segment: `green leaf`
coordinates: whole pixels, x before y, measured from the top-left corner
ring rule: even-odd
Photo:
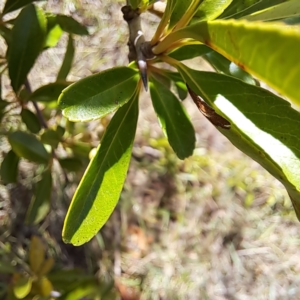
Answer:
[[[247,83],[250,84],[255,85],[256,83],[252,76],[246,72],[241,68],[234,63],[224,57],[220,54],[212,50],[203,56],[213,67],[217,72],[235,77],[242,80]]]
[[[12,86],[15,92],[17,92],[25,81],[28,73],[33,66],[35,61],[42,49],[46,32],[46,19],[41,9],[31,4],[23,9],[16,19],[12,32],[12,38],[9,47],[8,68]]]
[[[0,270],[1,274],[14,274],[16,271],[15,267],[10,263],[2,261],[0,261]]]
[[[176,24],[183,16],[193,1],[194,0],[186,0],[184,1],[175,1],[176,4],[175,5],[170,18],[169,27],[168,27],[169,29],[173,28]]]
[[[87,35],[89,34],[87,28],[83,25],[81,24],[73,18],[69,16],[63,15],[57,15],[57,21],[60,26],[62,29],[62,30],[71,34],[82,35]]]
[[[18,9],[24,6],[25,6],[30,3],[40,1],[44,1],[42,0],[7,0],[4,7],[2,14],[3,15],[7,14],[8,13]]]
[[[90,240],[100,229],[104,225],[114,209],[119,199],[120,195],[126,176],[130,160],[132,147],[135,135],[138,116],[138,93],[136,92],[128,103],[122,106],[116,113],[111,120],[106,130],[106,132],[96,154],[91,161],[81,181],[73,198],[66,217],[63,232],[63,240],[76,246],[81,245]]]
[[[232,0],[206,0],[202,1],[193,19],[193,21],[211,20],[215,19],[222,14],[227,7],[232,3]]]
[[[71,172],[76,172],[81,170],[83,165],[82,166],[82,161],[80,159],[73,157],[70,157],[66,158],[61,158],[60,157],[59,162],[61,166],[61,167]]]
[[[163,41],[161,46],[167,45],[170,40],[186,38],[192,38],[208,44],[212,48],[251,74],[264,81],[271,87],[290,98],[296,104],[300,105],[300,91],[299,87],[300,69],[299,59],[300,47],[300,32],[297,26],[283,26],[282,23],[269,23],[253,22],[230,20],[214,20],[216,21],[203,22],[197,23],[174,33],[174,35],[171,34]],[[153,51],[156,51],[154,46]]]
[[[61,140],[61,138],[60,134],[56,130],[50,129],[45,129],[45,130],[41,136],[41,139],[42,143],[50,145],[54,148],[57,148],[58,145]]]
[[[57,76],[57,80],[65,80],[71,69],[75,51],[74,44],[74,42],[71,34],[70,33],[69,37],[66,51],[62,65],[59,71]]]
[[[0,24],[0,34],[4,39],[7,45],[9,45],[10,44],[12,31],[9,27],[8,29],[4,24]],[[7,51],[8,53],[8,50]],[[6,55],[7,57],[7,54]]]
[[[34,113],[27,109],[23,108],[21,114],[21,118],[22,120],[25,124],[29,131],[30,131],[33,133],[38,133],[41,129],[41,125],[38,118],[37,117]]]
[[[265,168],[285,186],[292,199],[298,217],[300,220],[300,150],[299,146],[300,142],[299,132],[300,120],[300,113],[293,109],[288,102],[262,88],[247,84],[237,79],[217,73],[203,72],[192,70],[181,64],[178,64],[178,70],[186,81],[192,90],[199,95],[221,115],[231,123],[231,130],[226,130],[218,127],[218,130],[223,134],[239,149],[262,165]]]
[[[13,151],[19,156],[34,162],[47,164],[48,163],[50,159],[50,155],[46,150],[44,146],[34,135],[25,132],[19,131],[17,131],[10,134],[9,133],[8,139]]]
[[[71,82],[61,81],[57,82],[56,82],[45,85],[41,87],[36,90],[31,94],[29,96],[26,100],[28,101],[45,102],[57,101],[62,91],[71,84]]]
[[[29,207],[27,211],[26,220],[26,224],[36,224],[43,220],[46,216],[50,210],[50,206],[52,186],[52,181],[51,170],[46,170],[42,175],[42,179],[36,183],[34,193]]]
[[[191,155],[192,155],[195,145],[195,134],[193,126],[188,118],[184,108],[175,96],[164,85],[157,81],[152,77],[150,84],[150,90],[152,102],[157,115],[161,126],[164,132],[167,137],[170,144],[174,151],[180,159],[183,159]]]
[[[1,179],[4,184],[15,183],[17,182],[18,170],[19,158],[11,149],[5,156],[2,162],[1,167]]]
[[[47,23],[47,32],[44,47],[46,48],[51,47],[55,47],[60,39],[62,35],[63,31],[59,25],[57,21],[56,15],[52,14],[46,13]]]
[[[221,19],[226,18],[233,18],[237,19],[242,17],[268,8],[281,3],[286,2],[291,0],[253,0],[247,1],[233,0],[232,4],[228,7],[220,17]]]
[[[139,78],[139,74],[131,68],[127,67],[116,67],[94,75],[84,78],[73,84],[64,90],[59,98],[59,104],[63,111],[64,116],[73,121],[88,121],[102,117],[112,112],[126,103],[131,98],[135,91],[137,86],[137,82]]]
[[[243,17],[243,19],[245,19],[249,21],[255,21],[259,20],[266,21],[277,20],[287,18],[295,17],[300,15],[300,4],[299,0],[290,0],[290,1],[274,6],[271,7],[262,11],[256,12],[250,15]]]
[[[17,297],[15,298],[21,299],[25,298],[29,293],[31,289],[32,285],[32,279],[31,277],[27,277],[20,275],[13,287],[14,295]]]
[[[186,44],[188,45],[184,45],[176,49],[167,55],[179,61],[186,60],[201,56],[209,52],[211,52],[211,49],[205,45],[201,44]]]

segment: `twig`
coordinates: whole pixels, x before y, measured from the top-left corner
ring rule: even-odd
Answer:
[[[150,43],[145,41],[145,38],[141,26],[140,12],[139,9],[132,9],[132,6],[127,5],[122,8],[123,16],[124,20],[128,23],[129,31],[129,43],[128,41],[129,52],[128,57],[130,62],[136,60],[139,68],[141,77],[146,91],[148,90],[147,65],[147,59],[153,58],[154,56],[152,52]]]

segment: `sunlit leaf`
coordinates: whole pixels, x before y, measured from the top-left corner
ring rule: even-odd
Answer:
[[[56,18],[56,15],[52,14],[46,13],[47,23],[47,30],[45,42],[44,46],[45,48],[50,47],[55,47],[60,39],[62,35],[63,31],[59,25]]]
[[[73,84],[64,90],[59,98],[59,104],[63,111],[64,116],[73,121],[87,121],[100,118],[114,111],[126,103],[133,95],[136,89],[139,78],[139,74],[131,68],[127,67],[116,67],[88,77],[84,78]]]
[[[18,170],[19,158],[11,149],[5,156],[1,164],[1,179],[4,184],[12,183],[16,183],[17,182]]]
[[[183,159],[191,155],[192,155],[195,145],[195,135],[193,127],[182,105],[170,90],[165,87],[164,85],[152,78],[150,85],[150,90],[153,106],[160,122],[160,124],[164,132],[167,137],[170,144],[174,151],[180,159]]]
[[[63,240],[74,245],[80,245],[90,240],[105,223],[113,211],[119,199],[126,175],[130,160],[132,147],[136,129],[138,114],[138,93],[136,93],[129,102],[121,107],[115,114],[107,127],[106,132],[98,149],[96,154],[91,161],[85,173],[73,198],[66,217],[63,232]]]
[[[14,295],[17,297],[15,298],[21,299],[25,298],[29,293],[31,289],[32,285],[32,278],[30,277],[26,277],[22,275],[20,275],[16,281],[13,287]]]
[[[249,21],[256,21],[263,20],[261,21],[279,20],[279,19],[295,17],[300,15],[300,1],[298,0],[290,0],[290,1],[280,4],[271,7],[262,11],[256,12],[250,15],[243,17],[243,19],[245,19]]]
[[[194,22],[197,21],[208,20],[212,20],[216,18],[223,13],[226,8],[232,3],[232,0],[206,0],[202,1],[192,21]]]
[[[168,44],[170,40],[186,38],[192,38],[205,43],[228,59],[232,61],[249,73],[264,81],[270,86],[282,94],[290,98],[296,104],[300,105],[300,91],[299,87],[300,69],[299,61],[300,45],[300,29],[296,26],[285,26],[281,23],[271,23],[253,22],[230,20],[214,20],[216,21],[202,22],[189,26],[170,35],[160,44],[152,49],[155,53]]]
[[[23,9],[16,19],[12,32],[12,38],[9,47],[8,68],[12,86],[15,92],[17,92],[25,81],[28,73],[33,66],[36,59],[43,48],[46,31],[46,19],[41,9],[31,4]]]
[[[52,179],[51,172],[52,171],[48,170],[42,174],[42,179],[38,182],[35,184],[35,188],[31,202],[29,207],[27,211],[26,222],[29,224],[36,224],[43,220],[46,216],[48,213],[50,209],[51,194],[52,188]]]
[[[268,91],[256,86],[249,85],[237,79],[220,74],[215,73],[196,71],[191,69],[181,64],[176,65],[181,74],[193,91],[199,95],[220,114],[232,124],[230,130],[225,130],[219,127],[218,128],[234,145],[259,163],[271,173],[275,177],[283,183],[291,197],[298,217],[300,220],[300,150],[298,146],[300,142],[299,132],[300,120],[300,113],[293,109],[288,102],[273,94]]]
[[[34,162],[43,163],[47,164],[49,162],[50,156],[50,155],[46,150],[42,143],[33,135],[21,131],[17,131],[10,134],[9,133],[8,139],[14,152],[20,157],[22,157]]]

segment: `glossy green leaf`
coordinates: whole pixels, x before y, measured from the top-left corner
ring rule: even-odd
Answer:
[[[57,76],[57,80],[65,80],[71,69],[73,60],[74,58],[75,50],[74,45],[74,41],[71,34],[69,37],[66,51],[62,65],[59,71]]]
[[[31,289],[33,279],[30,277],[26,277],[22,275],[20,275],[13,287],[14,295],[17,297],[15,298],[21,299],[25,298],[29,293]]]
[[[153,51],[157,51],[156,47],[164,47],[170,40],[186,38],[192,38],[205,43],[228,59],[232,61],[257,78],[264,81],[270,86],[282,94],[290,98],[296,104],[300,105],[300,91],[299,87],[300,69],[299,57],[300,49],[300,29],[296,26],[283,26],[282,23],[271,23],[253,22],[230,20],[214,20],[216,21],[203,22],[197,23],[174,33],[170,35],[159,45],[153,48]]]
[[[197,21],[208,20],[212,20],[216,18],[221,15],[224,11],[232,2],[232,0],[206,0],[202,1],[193,19],[193,22]]]
[[[60,162],[61,167],[69,171],[74,172],[80,171],[82,169],[83,165],[81,160],[77,158],[73,157],[69,157],[67,158],[63,158],[59,159],[59,164]]]
[[[221,19],[226,18],[233,18],[237,19],[250,14],[273,6],[284,2],[289,1],[290,0],[251,0],[245,1],[237,0],[233,0],[231,4],[224,12],[219,18]]]
[[[51,83],[41,87],[36,90],[31,94],[29,96],[26,100],[31,101],[42,102],[46,102],[57,101],[62,91],[72,83],[70,82],[63,81],[59,81],[57,82]]]
[[[21,114],[21,118],[23,122],[24,122],[28,130],[32,132],[33,133],[38,133],[41,129],[41,125],[39,120],[37,116],[31,111],[27,109],[23,108]]]
[[[150,90],[152,102],[157,115],[161,126],[164,132],[167,137],[170,144],[174,151],[180,159],[183,159],[191,155],[192,155],[195,145],[195,134],[194,129],[182,105],[169,89],[167,89],[164,85],[157,81],[152,77],[150,84]]]
[[[50,145],[54,148],[58,148],[57,147],[61,139],[61,137],[57,131],[52,129],[45,129],[45,130],[41,136],[41,139],[42,143]]]
[[[193,1],[194,0],[187,0],[183,1],[175,1],[175,5],[171,15],[169,25],[169,29],[173,28],[176,24],[182,17],[185,13]]]
[[[17,92],[25,81],[28,73],[33,66],[36,59],[43,48],[46,31],[46,19],[41,9],[31,4],[23,9],[16,19],[12,32],[12,38],[9,49],[8,68],[12,86],[15,92]]]
[[[62,29],[62,30],[71,34],[82,35],[87,35],[89,34],[87,28],[83,25],[70,16],[62,15],[57,15],[57,21],[60,26]]]
[[[48,163],[50,159],[50,155],[46,150],[44,146],[34,135],[24,132],[20,131],[16,131],[9,134],[8,139],[13,151],[19,156],[34,162],[47,164]]]
[[[46,48],[51,47],[55,47],[60,39],[62,35],[63,31],[59,25],[57,21],[56,15],[52,14],[46,13],[47,23],[47,32],[44,47]]]
[[[182,78],[178,72],[172,72],[164,70],[163,74],[168,78],[173,81],[174,85],[178,95],[179,99],[183,100],[186,99],[188,92],[187,93],[187,88],[185,82],[183,82]],[[162,82],[161,80],[160,82]]]
[[[0,169],[1,175],[1,179],[4,184],[15,183],[17,182],[18,170],[19,158],[11,149],[5,156],[1,164],[1,171]]]
[[[42,175],[42,179],[36,183],[34,193],[29,207],[27,211],[26,222],[28,224],[36,224],[43,220],[46,216],[50,210],[50,206],[52,186],[52,181],[51,170],[46,170]]]
[[[88,121],[102,117],[112,112],[126,103],[131,98],[135,91],[137,86],[137,82],[139,78],[139,74],[131,68],[127,67],[116,67],[88,77],[84,78],[73,84],[64,90],[59,98],[59,104],[63,111],[64,116],[73,121]]]
[[[184,45],[176,49],[167,55],[169,56],[177,60],[183,61],[181,60],[186,60],[201,56],[211,51],[211,50],[208,46],[201,44],[190,44],[192,45],[186,44],[188,45]]]
[[[242,80],[247,83],[255,85],[256,83],[252,76],[246,72],[241,68],[234,63],[227,59],[217,52],[213,51],[209,52],[203,56],[213,67],[217,72],[235,77]]]
[[[231,123],[231,129],[227,130],[217,127],[234,145],[259,163],[265,168],[285,186],[292,199],[298,217],[300,220],[300,150],[299,146],[300,142],[299,130],[300,122],[300,113],[295,110],[291,107],[290,103],[262,88],[247,84],[237,79],[220,74],[207,72],[195,71],[181,64],[177,66],[181,74],[193,91],[199,95],[221,115]]]
[[[81,181],[73,198],[66,217],[63,232],[63,241],[76,245],[80,245],[90,240],[100,229],[105,223],[113,211],[119,199],[120,195],[126,176],[130,160],[132,147],[135,135],[138,116],[138,93],[135,93],[129,102],[121,107],[115,114],[111,120],[96,154],[91,161]]]
[[[44,0],[7,0],[6,2],[2,13],[3,15],[18,9],[23,7],[24,6],[33,2],[42,1]]]
[[[257,21],[261,20],[264,21],[279,20],[279,19],[295,17],[300,15],[300,1],[298,0],[290,0],[290,1],[276,5],[262,11],[256,12],[250,15],[243,17],[243,19],[245,19],[249,21]]]

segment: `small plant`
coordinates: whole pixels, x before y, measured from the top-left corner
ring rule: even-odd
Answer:
[[[117,110],[108,127],[96,154],[90,163],[75,194],[65,221],[63,235],[64,241],[79,245],[89,240],[104,225],[117,203],[126,175],[135,134],[138,115],[138,97],[143,84],[146,91],[149,85],[152,102],[162,128],[172,148],[181,160],[193,154],[195,142],[193,127],[180,101],[189,93],[202,114],[237,147],[258,162],[285,185],[294,205],[298,218],[300,217],[300,165],[299,130],[300,114],[285,100],[267,90],[260,88],[258,82],[251,74],[267,83],[280,93],[286,96],[297,105],[300,103],[300,94],[298,86],[300,67],[298,56],[300,52],[300,38],[299,27],[289,25],[299,23],[300,6],[298,1],[234,1],[194,0],[184,1],[168,0],[159,24],[151,41],[145,41],[140,24],[140,15],[147,10],[156,11],[156,6],[164,4],[153,1],[130,1],[122,10],[130,30],[129,46],[132,63],[127,67],[114,68],[83,79],[65,89],[58,100],[65,116],[72,121],[87,121],[98,118]],[[214,67],[216,73],[192,70],[180,61],[193,58],[201,55]],[[167,63],[178,71],[171,71],[158,65],[161,62]],[[177,91],[178,97],[169,89],[172,85]]]
[[[69,70],[71,59],[66,57],[56,82],[31,93],[26,76],[49,37],[52,19],[31,4],[25,7],[16,19],[11,31],[8,25],[2,24],[2,35],[10,46],[7,54],[9,73],[14,91],[25,104],[23,95],[28,93],[25,100],[35,102],[51,94],[54,99],[63,89],[58,102],[65,117],[71,121],[84,122],[101,118],[116,111],[107,128],[105,134],[80,183],[74,196],[66,218],[63,230],[63,240],[78,246],[91,239],[105,223],[116,206],[127,174],[138,118],[138,102],[141,89],[149,90],[153,105],[164,133],[177,156],[182,159],[192,155],[195,145],[194,129],[181,103],[189,94],[202,114],[239,149],[258,162],[285,186],[290,196],[298,218],[300,218],[300,149],[299,132],[300,114],[283,98],[259,86],[259,80],[263,81],[280,94],[286,97],[296,105],[300,105],[300,91],[298,87],[300,75],[300,65],[298,57],[300,52],[300,5],[298,0],[251,0],[247,1],[233,0],[169,0],[165,3],[151,0],[128,0],[122,11],[129,28],[129,54],[130,64],[126,67],[116,67],[85,78],[65,88],[69,83],[64,80]],[[8,153],[2,166],[17,165],[20,156],[47,165],[43,178],[51,187],[51,161],[56,158],[55,150],[58,144],[63,142],[64,129],[59,126],[46,135],[54,153],[50,154],[36,138],[24,132],[16,131],[9,134],[8,138],[13,150]],[[148,10],[160,16],[161,20],[151,40],[145,41],[140,20],[142,14]],[[197,71],[186,66],[182,61],[200,56],[207,60],[217,72]],[[73,23],[65,16],[53,16],[54,24],[67,31]],[[43,43],[35,43],[36,47],[28,47],[34,36],[42,37]],[[25,18],[32,26],[25,35],[21,29]],[[72,34],[84,32],[76,22],[77,30],[70,30]],[[17,35],[22,42],[16,47]],[[161,63],[169,64],[172,68],[163,67]],[[28,129],[35,126],[26,124]],[[27,93],[21,91],[23,85]],[[31,114],[25,110],[24,116]],[[9,104],[2,102],[4,108]]]

